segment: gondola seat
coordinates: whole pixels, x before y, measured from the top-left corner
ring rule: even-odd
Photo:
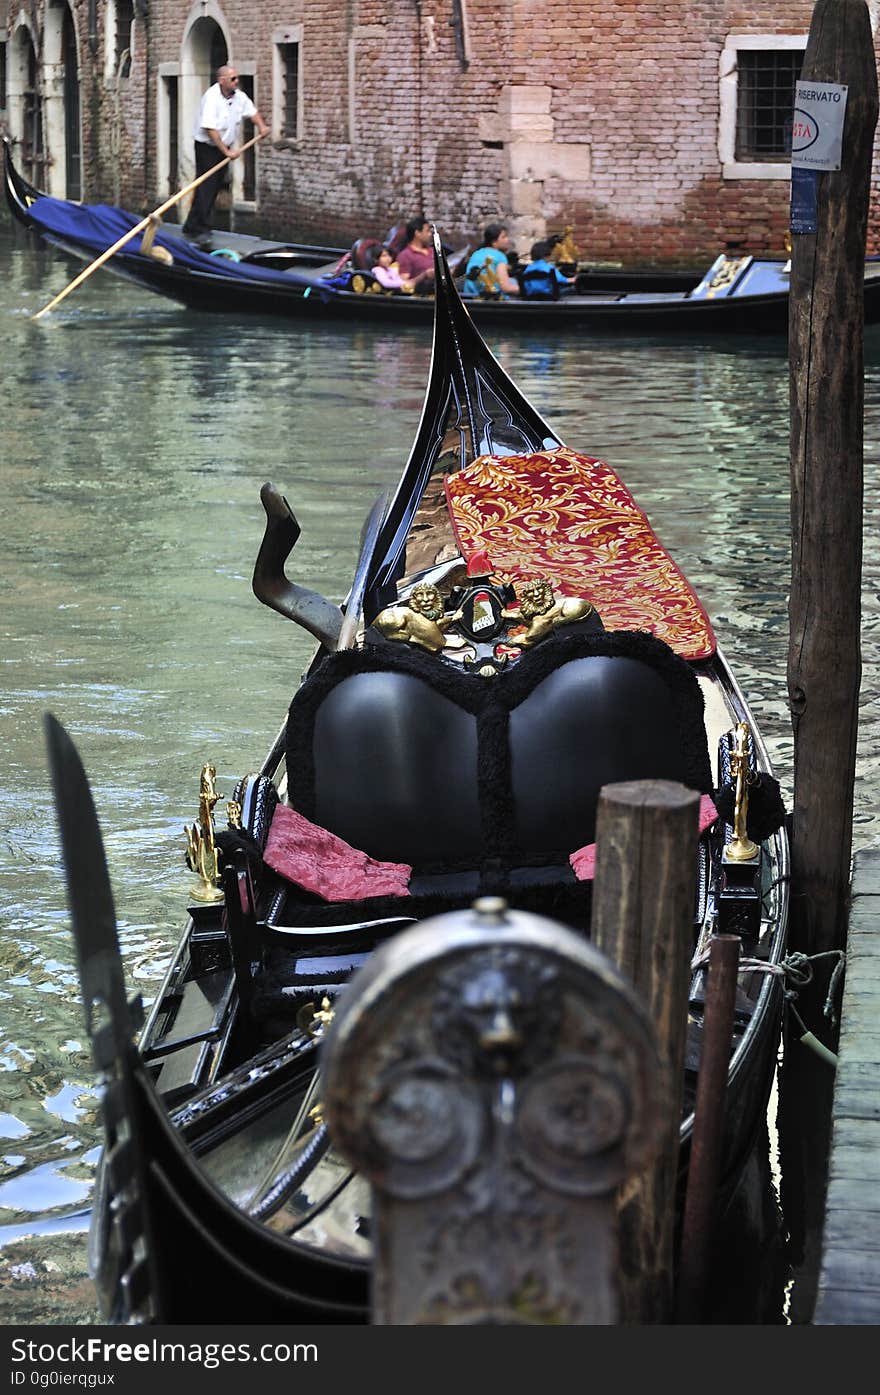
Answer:
[[[589,931],[592,881],[583,878],[581,851],[594,841],[599,791],[608,782],[649,778],[676,780],[706,795],[713,787],[700,687],[692,668],[647,632],[591,632],[554,635],[491,680],[459,670],[432,655],[391,641],[329,656],[297,692],[291,704],[286,733],[287,803],[318,836],[289,877],[281,876],[266,846],[260,922],[242,934],[247,945],[259,945],[260,968],[246,996],[251,1017],[265,1037],[288,1028],[306,1004],[331,994],[374,946],[408,922],[468,905],[479,894],[503,895],[515,905]],[[352,899],[315,891],[321,832],[347,844],[355,859],[375,859],[397,886],[383,895]],[[338,850],[333,846],[316,882],[323,882]],[[264,839],[267,819],[257,820]],[[253,962],[251,949],[238,960]]]
[[[468,561],[477,553],[488,555],[494,570],[513,580],[544,576],[553,578],[553,590],[560,595],[589,596],[608,630],[650,631],[683,658],[694,661],[709,658],[717,647],[708,616],[683,573],[656,536],[646,515],[607,463],[559,445],[527,455],[484,455],[443,478],[451,523],[461,555]]]
[[[645,633],[591,633],[555,636],[525,654],[516,665],[489,680],[454,667],[414,648],[388,642],[332,655],[295,695],[289,713],[286,750],[289,802],[309,820],[378,860],[411,865],[415,875],[428,878],[477,869],[494,888],[512,883],[519,869],[568,865],[571,853],[594,840],[597,803],[602,785],[622,780],[668,778],[708,794],[712,784],[700,689],[693,671],[662,642]]]

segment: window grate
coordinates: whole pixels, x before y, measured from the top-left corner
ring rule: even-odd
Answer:
[[[737,57],[738,78],[737,91],[737,120],[735,158],[741,161],[776,161],[790,159],[795,90],[805,56],[801,50],[739,50]]]
[[[244,202],[256,203],[256,149],[252,147],[242,156],[242,188],[241,195]],[[240,74],[240,87],[256,106],[254,78],[252,74]],[[249,120],[244,120],[242,127],[242,144],[246,143],[254,137],[253,123]]]
[[[126,79],[130,76],[131,66],[131,53],[132,27],[134,20],[134,7],[133,0],[117,0],[116,15],[115,71],[120,79]]]
[[[299,72],[299,43],[286,43],[279,46],[283,78],[282,137],[294,140],[298,138]]]

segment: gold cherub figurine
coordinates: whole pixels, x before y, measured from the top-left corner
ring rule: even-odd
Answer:
[[[442,597],[436,586],[426,581],[414,586],[406,603],[389,607],[380,612],[374,622],[375,627],[388,639],[409,642],[436,654],[445,647],[460,648],[466,643],[461,636],[446,636],[446,630],[462,617],[460,609],[446,616]]]
[[[557,627],[586,619],[593,609],[592,604],[585,599],[565,596],[555,597],[550,583],[543,579],[532,579],[519,583],[516,587],[517,604],[501,612],[505,618],[523,621],[527,625],[524,635],[516,635],[516,643],[526,648],[542,640]]]

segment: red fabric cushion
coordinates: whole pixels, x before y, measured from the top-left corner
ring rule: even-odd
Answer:
[[[596,843],[592,843],[577,850],[571,854],[569,861],[577,879],[581,881],[594,879],[595,875]],[[718,812],[711,798],[707,795],[702,795],[700,801],[698,828],[699,836],[715,822],[718,816]]]
[[[286,879],[330,902],[338,902],[384,896],[409,896],[408,884],[412,869],[409,865],[375,860],[327,830],[315,825],[292,808],[279,804],[275,811],[263,854],[264,862]]]
[[[526,456],[481,456],[466,468],[445,477],[444,483],[453,528],[463,556],[468,563],[477,552],[484,567],[488,561],[495,575],[514,582],[536,576],[551,578],[556,593],[592,600],[607,630],[648,630],[666,643],[679,655],[692,661],[714,654],[715,640],[707,615],[685,577],[657,539],[646,516],[607,463],[562,447]]]

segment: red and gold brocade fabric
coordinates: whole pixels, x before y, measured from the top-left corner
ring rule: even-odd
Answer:
[[[657,539],[646,517],[607,463],[561,448],[525,456],[481,456],[465,469],[445,477],[446,496],[457,541],[466,560],[480,550],[487,552],[494,574],[511,581],[545,577],[557,593],[591,600],[607,630],[647,630],[668,644],[678,655],[691,660],[709,657],[717,647],[708,617],[685,577]]]

